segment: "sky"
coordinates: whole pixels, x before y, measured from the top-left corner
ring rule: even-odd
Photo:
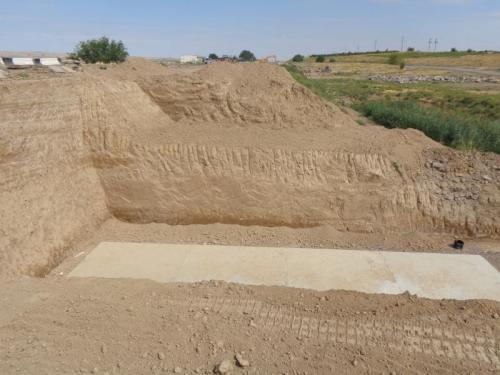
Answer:
[[[489,49],[500,50],[500,0],[141,0],[24,0],[20,1],[0,0],[0,50],[62,52],[72,51],[79,41],[104,36],[124,41],[131,55],[149,57],[178,57],[184,54],[195,54],[205,56],[211,53],[237,55],[243,49],[249,49],[259,57],[275,54],[284,59],[298,53],[307,55],[333,52],[362,51],[377,49],[400,49],[403,35],[405,46],[427,51],[429,38],[438,39],[438,50],[448,50],[453,47],[463,50],[470,48],[480,50]]]

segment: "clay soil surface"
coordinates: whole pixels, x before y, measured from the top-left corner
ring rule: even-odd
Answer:
[[[164,373],[305,374],[438,374],[498,373],[500,366],[500,303],[489,301],[430,301],[409,295],[389,296],[337,291],[322,293],[295,289],[230,285],[217,282],[188,285],[164,285],[134,280],[67,279],[66,274],[101,241],[216,244],[455,252],[449,246],[457,237],[466,240],[465,252],[483,255],[499,269],[500,160],[498,155],[449,150],[414,130],[390,130],[374,125],[359,126],[348,111],[324,102],[294,81],[282,67],[265,64],[219,64],[195,68],[167,67],[141,59],[131,59],[123,65],[107,67],[85,66],[81,72],[65,75],[31,75],[26,79],[3,79],[0,90],[0,374],[160,374]]]
[[[281,288],[245,287],[214,282],[194,285],[162,285],[144,281],[76,279],[49,279],[42,280],[19,280],[1,283],[2,314],[0,318],[0,370],[2,374],[159,374],[168,373],[203,374],[214,373],[224,361],[228,361],[233,374],[417,374],[427,373],[444,374],[498,373],[498,343],[500,339],[499,304],[483,301],[460,302],[422,300],[409,295],[395,296],[377,296],[337,291],[324,293]],[[239,367],[234,359],[238,353],[248,366]]]

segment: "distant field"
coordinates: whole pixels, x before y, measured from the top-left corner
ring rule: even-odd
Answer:
[[[286,68],[296,80],[323,98],[342,106],[352,107],[379,124],[388,127],[415,128],[421,130],[430,137],[449,146],[458,148],[475,149],[500,153],[500,92],[496,90],[486,90],[481,85],[466,87],[454,84],[440,83],[401,84],[392,82],[376,81],[346,77],[308,78],[300,69],[310,66],[306,63],[298,66],[290,65]]]
[[[476,52],[472,53],[462,52],[405,52],[401,53],[397,52],[401,57],[405,59],[407,64],[436,65],[448,65],[470,67],[481,67],[496,68],[500,69],[500,53],[494,53]],[[371,63],[382,64],[387,63],[389,57],[393,52],[383,53],[373,53],[346,55],[341,54],[333,55],[324,55],[327,63],[331,58],[337,62],[352,63]],[[314,62],[317,56],[312,56],[307,59],[308,62]]]

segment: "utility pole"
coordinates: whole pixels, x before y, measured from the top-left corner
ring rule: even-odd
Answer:
[[[376,53],[377,49],[377,45],[378,41],[376,40],[375,39],[374,46],[374,50]]]
[[[403,36],[402,35],[401,42],[401,52],[405,51],[404,50],[405,37]]]
[[[434,42],[434,52],[436,52],[437,51],[438,39],[436,38]]]
[[[431,46],[433,42],[433,38],[429,38],[428,45],[428,51],[431,52]]]

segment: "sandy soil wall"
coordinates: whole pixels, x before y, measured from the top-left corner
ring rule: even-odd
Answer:
[[[493,205],[498,193],[494,186],[485,185],[481,193],[481,201],[448,199],[435,193],[437,184],[424,178],[414,179],[407,177],[401,167],[396,167],[384,156],[373,154],[356,154],[343,152],[310,150],[294,151],[284,149],[232,148],[195,144],[166,144],[158,148],[126,143],[118,137],[110,136],[95,157],[108,164],[100,172],[111,212],[119,219],[132,222],[160,222],[172,224],[215,223],[274,226],[308,227],[322,225],[331,225],[340,230],[359,232],[418,231],[440,231],[465,235],[498,235],[500,227],[495,214],[499,212],[498,201]]]
[[[95,229],[109,215],[105,203],[105,195],[83,139],[82,129],[81,104],[73,81],[43,82],[13,82],[0,86],[0,269],[0,275],[25,274],[43,275],[62,259],[68,246]]]

